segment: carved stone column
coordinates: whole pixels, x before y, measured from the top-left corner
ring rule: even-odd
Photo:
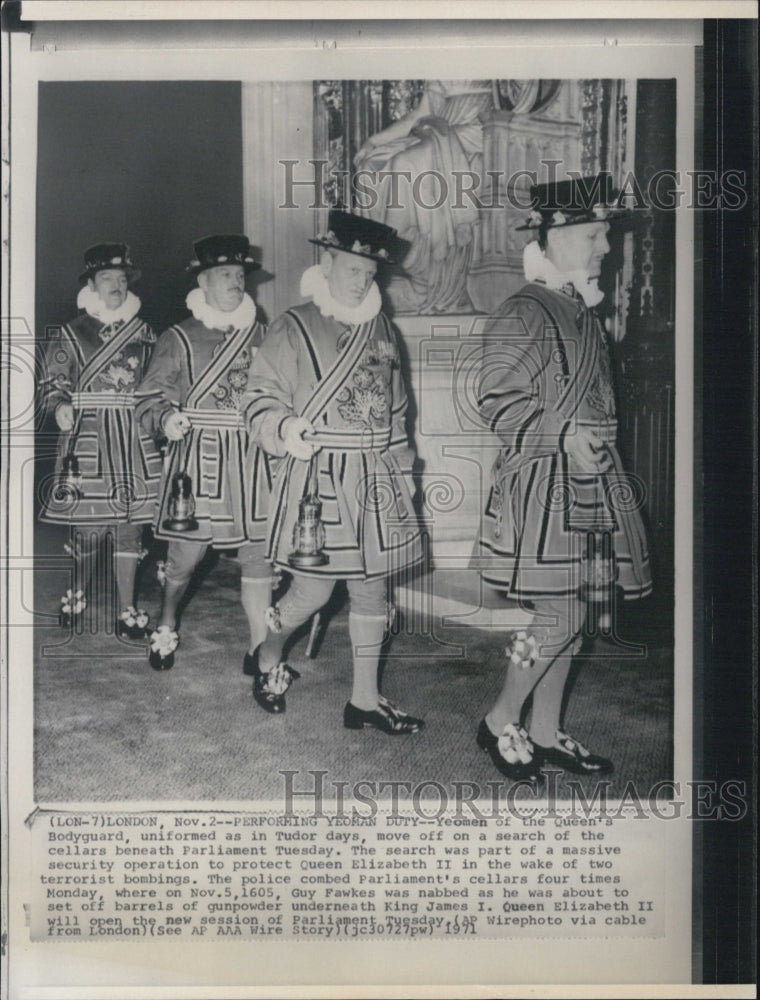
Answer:
[[[521,274],[520,254],[515,249],[510,236],[510,213],[506,208],[512,149],[516,133],[513,124],[515,117],[514,112],[498,110],[483,125],[483,168],[481,189],[483,193],[479,233],[473,263],[470,268],[467,280],[467,289],[476,311],[490,313],[510,294],[519,287]]]
[[[496,109],[483,124],[484,149],[482,182],[483,200],[479,236],[473,263],[470,268],[467,285],[470,297],[477,311],[489,313],[522,285],[522,250],[526,241],[524,234],[514,231],[528,213],[530,172],[539,183],[567,176],[568,171],[580,169],[581,147],[581,128],[576,84],[569,80],[562,84],[552,105],[538,113],[521,113]]]
[[[242,111],[244,210],[246,233],[253,244],[260,248],[260,259],[266,273],[257,288],[256,298],[269,322],[286,308],[300,300],[298,293],[301,273],[314,262],[313,246],[307,242],[315,233],[315,213],[310,207],[315,201],[315,186],[296,185],[288,192],[286,185],[289,170],[294,181],[314,180],[313,153],[313,91],[311,82],[270,83],[266,82],[242,82]],[[290,169],[282,165],[284,160],[297,161]],[[290,202],[300,207],[284,208]]]

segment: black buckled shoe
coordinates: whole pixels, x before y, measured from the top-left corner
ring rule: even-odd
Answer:
[[[128,606],[120,615],[116,622],[116,633],[117,637],[136,641],[145,639],[148,634],[150,625],[150,618],[145,610]]]
[[[154,670],[163,671],[171,669],[174,665],[175,653],[179,643],[179,637],[177,632],[169,626],[159,626],[150,636],[149,664]]]
[[[528,781],[537,785],[541,777],[540,770],[541,760],[525,730],[520,725],[511,723],[506,725],[501,736],[496,736],[488,726],[484,717],[480,723],[477,735],[477,743],[480,748],[488,753],[497,769],[512,781]]]
[[[424,728],[424,720],[413,717],[402,711],[380,695],[377,708],[369,711],[360,709],[353,705],[350,701],[346,703],[344,710],[344,726],[349,729],[359,730],[368,727],[375,728],[389,735],[404,735],[418,732]]]
[[[286,703],[284,695],[294,680],[299,678],[300,674],[286,663],[281,662],[269,672],[262,672],[258,665],[258,649],[252,654],[246,654],[244,661],[244,673],[250,670],[253,677],[253,697],[262,709],[271,714],[280,714],[286,711]]]
[[[556,731],[557,746],[545,747],[535,744],[536,752],[541,756],[544,762],[555,765],[565,770],[580,774],[600,774],[611,773],[614,769],[613,761],[592,753],[579,741],[560,730]]]
[[[252,653],[246,651],[243,662],[243,672],[245,676],[252,677],[256,676],[258,669],[258,646],[257,649]]]

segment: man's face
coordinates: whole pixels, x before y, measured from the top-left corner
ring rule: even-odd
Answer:
[[[547,233],[546,257],[561,271],[581,270],[587,272],[590,278],[600,277],[602,260],[611,249],[607,240],[608,222],[596,222],[550,228]]]
[[[377,265],[375,261],[353,254],[341,251],[325,253],[322,259],[322,270],[326,276],[330,293],[337,302],[350,307],[357,307],[362,303],[368,293],[377,270]]]
[[[90,288],[94,291],[109,310],[117,310],[125,301],[128,290],[128,280],[125,271],[121,269],[105,269],[97,272],[88,282]]]
[[[202,271],[198,276],[198,283],[204,293],[208,305],[222,312],[232,312],[241,304],[245,290],[245,275],[244,268],[240,265],[221,265]]]

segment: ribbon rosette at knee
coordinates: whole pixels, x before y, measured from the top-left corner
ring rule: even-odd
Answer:
[[[389,601],[386,603],[386,618],[385,625],[386,631],[391,632],[396,624],[397,614],[397,608],[395,604]]]
[[[265,612],[265,622],[269,631],[276,633],[280,633],[282,628],[280,617],[280,608],[275,604],[274,606],[268,607]]]
[[[538,656],[538,644],[534,635],[523,629],[513,632],[505,650],[510,662],[522,669],[528,669],[533,666]]]

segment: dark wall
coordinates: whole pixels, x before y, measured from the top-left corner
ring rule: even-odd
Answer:
[[[192,284],[183,271],[192,255],[192,241],[211,232],[243,232],[241,104],[240,82],[60,82],[39,84],[38,153],[36,324],[40,337],[46,327],[75,317],[83,250],[100,241],[128,242],[143,276],[133,289],[143,302],[143,314],[158,332],[187,313],[183,301]]]

